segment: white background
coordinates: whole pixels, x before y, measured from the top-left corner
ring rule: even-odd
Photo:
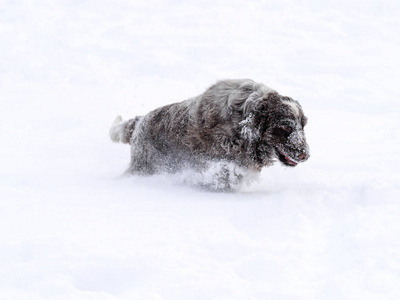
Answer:
[[[400,104],[400,5],[399,1],[255,1],[241,0],[219,1],[51,1],[10,1],[0,2],[0,299],[329,299],[400,299]],[[300,101],[309,120],[306,132],[312,158],[295,168],[286,168],[278,164],[263,170],[260,181],[235,194],[209,193],[183,185],[179,176],[165,176],[120,178],[129,162],[129,146],[111,143],[107,131],[117,114],[129,118],[146,113],[157,107],[198,95],[217,80],[227,78],[252,78]]]

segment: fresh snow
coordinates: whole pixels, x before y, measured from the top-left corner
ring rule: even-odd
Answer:
[[[400,106],[399,101],[400,5],[398,1],[197,1],[78,1],[74,0],[0,1],[0,259],[0,299],[248,299],[400,299]],[[125,119],[144,114],[159,106],[196,96],[217,80],[225,78],[252,78],[300,101],[309,121],[305,131],[311,155],[308,161],[291,169],[278,164],[263,170],[258,181],[236,193],[210,193],[187,185],[185,176],[122,177],[129,162],[129,146],[111,143],[108,131],[116,115]]]

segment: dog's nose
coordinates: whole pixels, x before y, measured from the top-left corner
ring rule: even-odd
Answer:
[[[302,162],[307,160],[309,157],[309,156],[308,152],[304,151],[305,152],[300,153],[298,156],[299,161],[303,161]]]

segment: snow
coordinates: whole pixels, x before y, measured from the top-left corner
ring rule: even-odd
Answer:
[[[259,138],[259,133],[255,130],[251,128],[254,128],[252,125],[254,121],[254,117],[253,113],[250,113],[244,120],[239,123],[239,124],[242,128],[241,129],[241,135],[246,138],[250,141],[254,141],[255,139]]]
[[[399,137],[400,113],[399,96],[400,4],[396,1],[201,1],[194,3],[186,1],[48,1],[0,1],[0,299],[364,299],[398,299],[400,295],[400,178]],[[177,176],[121,177],[129,162],[129,146],[111,143],[108,133],[112,121],[121,114],[125,119],[146,113],[151,109],[198,95],[217,80],[226,78],[252,78],[300,101],[309,122],[305,130],[312,158],[294,168],[286,168],[278,164],[262,171],[259,181],[235,193],[211,193],[187,186]]]

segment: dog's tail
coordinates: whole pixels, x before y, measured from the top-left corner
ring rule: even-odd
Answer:
[[[121,116],[117,116],[110,128],[109,133],[111,140],[116,143],[129,143],[130,140],[133,132],[139,119],[139,117],[134,118],[124,122]]]

